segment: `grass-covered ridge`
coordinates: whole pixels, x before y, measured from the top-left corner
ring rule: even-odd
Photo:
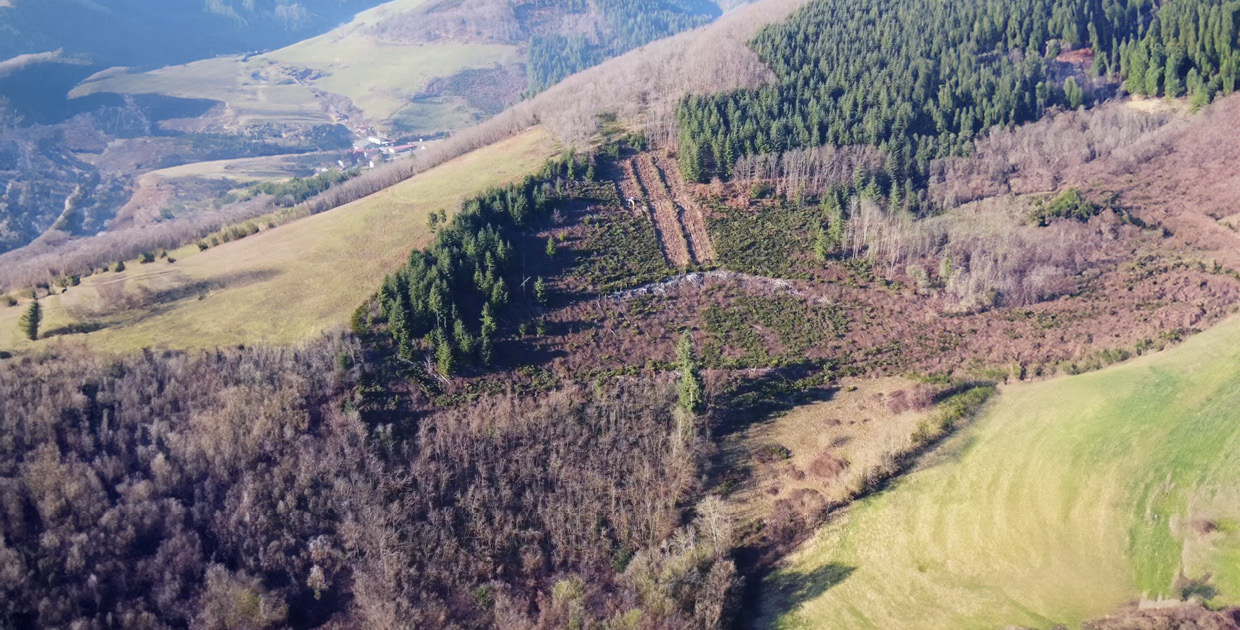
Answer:
[[[244,343],[294,343],[347,324],[353,309],[380,286],[385,275],[401,265],[411,249],[427,245],[432,237],[427,218],[433,213],[453,213],[461,201],[490,187],[503,185],[533,172],[553,154],[553,145],[547,134],[537,128],[446,163],[381,192],[336,209],[279,226],[199,252],[192,244],[168,254],[175,262],[162,259],[148,264],[130,260],[125,271],[96,274],[62,294],[41,298],[46,312],[41,341],[34,345],[19,337],[16,322],[24,308],[0,309],[0,350],[21,351],[60,339],[85,338],[92,348],[123,351],[143,347],[195,348]]]
[[[920,468],[888,490],[865,500],[824,529],[767,582],[763,628],[966,628],[1075,626],[1137,598],[1162,599],[1204,594],[1210,604],[1233,605],[1240,601],[1240,430],[1235,411],[1240,400],[1240,321],[1232,320],[1171,350],[1095,373],[1006,389],[980,420],[950,440]]]

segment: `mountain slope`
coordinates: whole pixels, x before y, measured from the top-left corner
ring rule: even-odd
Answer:
[[[132,260],[126,272],[97,274],[65,292],[43,300],[50,338],[84,331],[89,344],[97,349],[122,350],[150,346],[178,348],[258,343],[294,344],[346,323],[356,306],[376,289],[383,276],[399,266],[412,248],[424,246],[431,234],[426,218],[434,212],[454,213],[462,199],[519,178],[535,170],[553,154],[553,145],[544,131],[536,129],[445,163],[380,193],[345,206],[199,252],[194,245],[169,253],[177,262],[160,261],[143,266]],[[16,335],[19,308],[0,309],[0,347],[11,349],[31,347]]]
[[[1240,604],[1240,428],[1234,413],[1240,401],[1240,322],[1233,319],[1171,350],[1096,373],[1005,389],[976,425],[953,438],[924,465],[888,490],[866,499],[826,527],[769,580],[766,620],[757,627],[800,628],[989,628],[1013,625],[1045,629],[1063,623],[1073,628],[1135,599],[1176,599],[1193,591],[1214,605]]]
[[[11,0],[0,7],[0,60],[23,54],[63,50],[65,55],[85,57],[91,65],[166,65],[219,54],[287,45],[331,28],[359,11],[378,4],[380,0],[213,0],[188,6],[185,2],[148,2],[144,0]]]
[[[541,0],[470,0],[462,3],[439,0],[396,0],[362,13],[351,22],[324,35],[267,54],[205,60],[142,74],[104,75],[85,82],[74,91],[75,96],[109,92],[131,93],[156,92],[190,98],[223,99],[241,118],[241,124],[299,122],[330,119],[352,114],[402,133],[427,135],[465,127],[501,111],[528,90],[539,91],[571,74],[656,39],[709,22],[720,14],[719,6],[703,0],[656,3],[627,0],[558,3]]]

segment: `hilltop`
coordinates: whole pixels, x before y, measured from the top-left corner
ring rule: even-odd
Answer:
[[[201,165],[200,172],[266,180],[243,189],[254,216],[218,215],[219,229],[171,221],[81,240],[0,270],[12,287],[0,371],[0,500],[3,531],[0,618],[18,625],[99,625],[119,618],[161,626],[512,628],[630,630],[839,627],[1232,628],[1240,617],[1235,351],[1240,294],[1239,220],[1234,206],[1240,143],[1229,143],[1240,115],[1240,12],[1222,0],[1117,3],[1111,0],[765,0],[596,64],[414,154],[361,172],[281,181],[266,158]],[[412,21],[354,23],[352,32],[414,42],[476,45],[487,36],[452,11],[511,5],[480,2],[411,4]],[[516,39],[566,31],[562,16],[607,17],[517,3],[529,13],[478,13]],[[153,190],[195,168],[151,171]]]

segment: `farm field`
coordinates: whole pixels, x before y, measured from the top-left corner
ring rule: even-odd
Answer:
[[[861,501],[822,529],[767,580],[758,628],[919,628],[1076,627],[1132,601],[1174,599],[1194,593],[1217,605],[1240,604],[1240,414],[1240,320],[1231,319],[1175,348],[1095,373],[1006,388],[974,425],[953,437],[918,468],[885,491]]]
[[[109,272],[86,278],[80,286],[42,300],[46,315],[43,329],[52,339],[41,339],[37,345],[82,339],[91,348],[117,351],[145,347],[186,348],[252,343],[294,343],[346,323],[353,310],[378,286],[384,275],[402,263],[411,249],[426,245],[431,237],[427,217],[435,211],[455,211],[462,200],[482,190],[520,178],[541,166],[556,150],[548,134],[536,128],[515,137],[470,153],[362,200],[200,252],[192,245],[168,254],[177,260],[173,265],[163,260],[143,265],[131,260],[123,273]],[[24,303],[0,310],[0,349],[21,351],[34,345],[18,336],[17,323],[26,307]]]
[[[305,177],[313,174],[315,166],[323,162],[324,156],[335,155],[331,153],[310,153],[198,162],[152,171],[145,176],[159,182],[182,179],[205,179],[226,180],[240,184],[255,182],[280,181],[299,176]]]
[[[353,21],[329,32],[279,50],[252,56],[225,56],[138,73],[109,72],[76,87],[71,96],[110,92],[126,94],[155,93],[182,98],[224,100],[239,126],[268,122],[309,125],[330,123],[339,105],[323,100],[328,93],[345,97],[371,122],[380,123],[411,107],[411,99],[435,77],[447,77],[469,68],[486,68],[517,61],[517,49],[513,46],[450,42],[415,45],[383,43],[374,38],[371,28],[386,17],[419,8],[426,0],[396,0],[359,14]],[[408,111],[402,112],[402,131],[429,134],[470,124],[477,121],[464,101],[433,107],[419,117]]]

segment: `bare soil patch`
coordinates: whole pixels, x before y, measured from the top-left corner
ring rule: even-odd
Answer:
[[[679,168],[664,156],[652,155],[651,157],[656,170],[662,181],[666,183],[670,196],[677,206],[679,220],[687,236],[694,260],[699,264],[713,264],[717,257],[707,226],[702,205],[689,190],[680,175]]]
[[[679,219],[678,208],[671,199],[657,168],[647,153],[631,159],[629,168],[634,174],[638,185],[643,193],[642,198],[649,209],[651,219],[655,226],[662,249],[669,263],[676,267],[688,267],[693,259],[683,227]]]
[[[1211,611],[1196,603],[1177,603],[1165,606],[1148,608],[1135,606],[1100,619],[1085,622],[1082,626],[1082,630],[1240,630],[1240,609],[1236,608],[1218,611]]]

